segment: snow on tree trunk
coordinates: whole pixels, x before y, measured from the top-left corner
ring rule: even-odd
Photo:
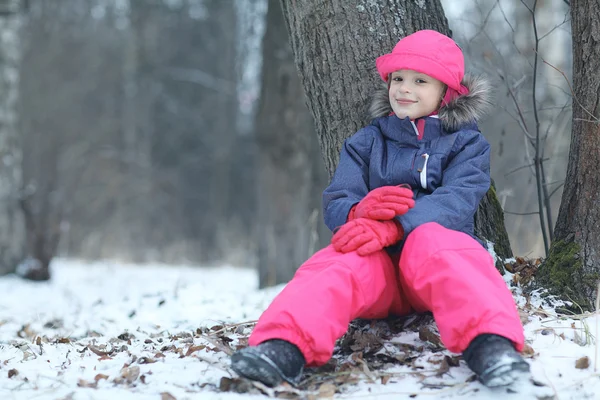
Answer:
[[[447,20],[439,0],[424,0],[415,2],[411,0],[360,0],[356,1],[338,0],[323,1],[315,0],[296,1],[290,0],[281,0],[300,77],[308,98],[308,106],[315,120],[317,133],[329,175],[333,174],[339,158],[339,150],[345,139],[354,133],[368,122],[358,111],[367,109],[369,98],[374,88],[381,84],[375,69],[376,56],[390,52],[399,39],[417,30],[432,29],[450,35]],[[475,220],[475,228],[482,238],[495,243],[494,249],[499,258],[513,257],[505,227],[502,209],[492,188],[482,203]],[[501,268],[500,259],[496,267]]]
[[[20,39],[21,15],[17,14],[1,14],[0,19],[0,87],[0,148],[1,156],[0,185],[0,274],[12,273],[24,258],[25,238],[23,216],[18,199],[22,176],[22,157],[18,129],[17,107],[19,87]]]
[[[600,14],[589,10],[597,10],[597,2],[589,0],[571,0],[571,7],[573,47],[573,120],[571,144],[567,171],[561,204],[550,251],[538,274],[538,281],[552,292],[576,303],[573,308],[578,309],[577,305],[589,310],[593,310],[597,294],[597,286],[600,279],[600,176],[597,169],[600,164],[600,76],[598,72],[600,65]]]

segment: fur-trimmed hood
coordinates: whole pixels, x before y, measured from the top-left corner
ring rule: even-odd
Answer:
[[[488,80],[481,76],[465,75],[461,83],[469,89],[469,93],[458,97],[439,109],[438,116],[443,128],[449,132],[454,132],[460,129],[463,125],[477,121],[492,107],[491,90],[491,86]],[[389,115],[393,112],[389,101],[389,97],[387,85],[384,85],[373,93],[371,103],[368,110],[368,120],[371,121],[376,118]]]

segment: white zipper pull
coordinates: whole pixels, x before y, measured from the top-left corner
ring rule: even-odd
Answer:
[[[423,156],[424,160],[423,165],[420,171],[420,181],[422,188],[426,190],[427,188],[427,164],[429,156],[430,155],[426,153],[421,156],[422,158]]]

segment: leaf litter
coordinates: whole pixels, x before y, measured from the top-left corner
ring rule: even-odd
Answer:
[[[502,398],[508,393],[526,394],[533,398],[579,398],[600,388],[589,384],[596,376],[591,317],[564,316],[547,298],[525,289],[534,280],[539,261],[518,259],[505,265],[508,272],[504,278],[515,296],[528,341],[524,354],[532,364],[533,378],[499,393],[480,386],[459,356],[444,349],[433,316],[427,313],[379,320],[353,320],[346,334],[338,340],[332,359],[322,367],[306,369],[299,385],[295,387],[285,384],[273,388],[238,377],[229,367],[229,355],[248,344],[248,337],[259,315],[282,287],[255,291],[256,274],[234,268],[217,270],[156,267],[150,271],[138,267],[79,264],[62,260],[53,282],[33,289],[15,278],[0,278],[0,287],[11,301],[0,312],[0,364],[0,394],[4,390],[14,398],[69,399],[88,398],[82,391],[94,391],[98,398],[128,399],[151,394],[166,400],[192,398],[202,392],[245,398],[336,398],[369,397],[412,398],[427,394],[447,397]],[[252,282],[241,289],[231,283],[240,281],[241,270]],[[32,298],[59,300],[47,306],[48,301],[31,302]],[[557,355],[553,350],[558,346],[568,348]],[[563,359],[572,359],[572,365],[565,364]],[[119,282],[129,282],[129,286],[119,286]],[[80,292],[73,292],[77,281]],[[572,349],[581,349],[577,357]]]

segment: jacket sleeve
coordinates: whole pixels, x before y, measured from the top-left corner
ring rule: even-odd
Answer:
[[[476,135],[465,135],[455,142],[455,150],[449,154],[454,155],[443,172],[442,184],[430,194],[419,197],[416,201],[415,206],[404,215],[397,217],[404,229],[406,235],[420,225],[430,222],[435,222],[449,229],[459,230],[472,220],[481,200],[485,195],[491,185],[490,170],[490,145],[480,132],[470,131]]]
[[[341,149],[339,162],[329,186],[323,191],[323,207],[325,224],[332,231],[346,222],[348,214],[353,205],[357,204],[369,192],[369,168],[370,156],[373,140],[372,127],[367,127],[360,130],[345,141]]]

